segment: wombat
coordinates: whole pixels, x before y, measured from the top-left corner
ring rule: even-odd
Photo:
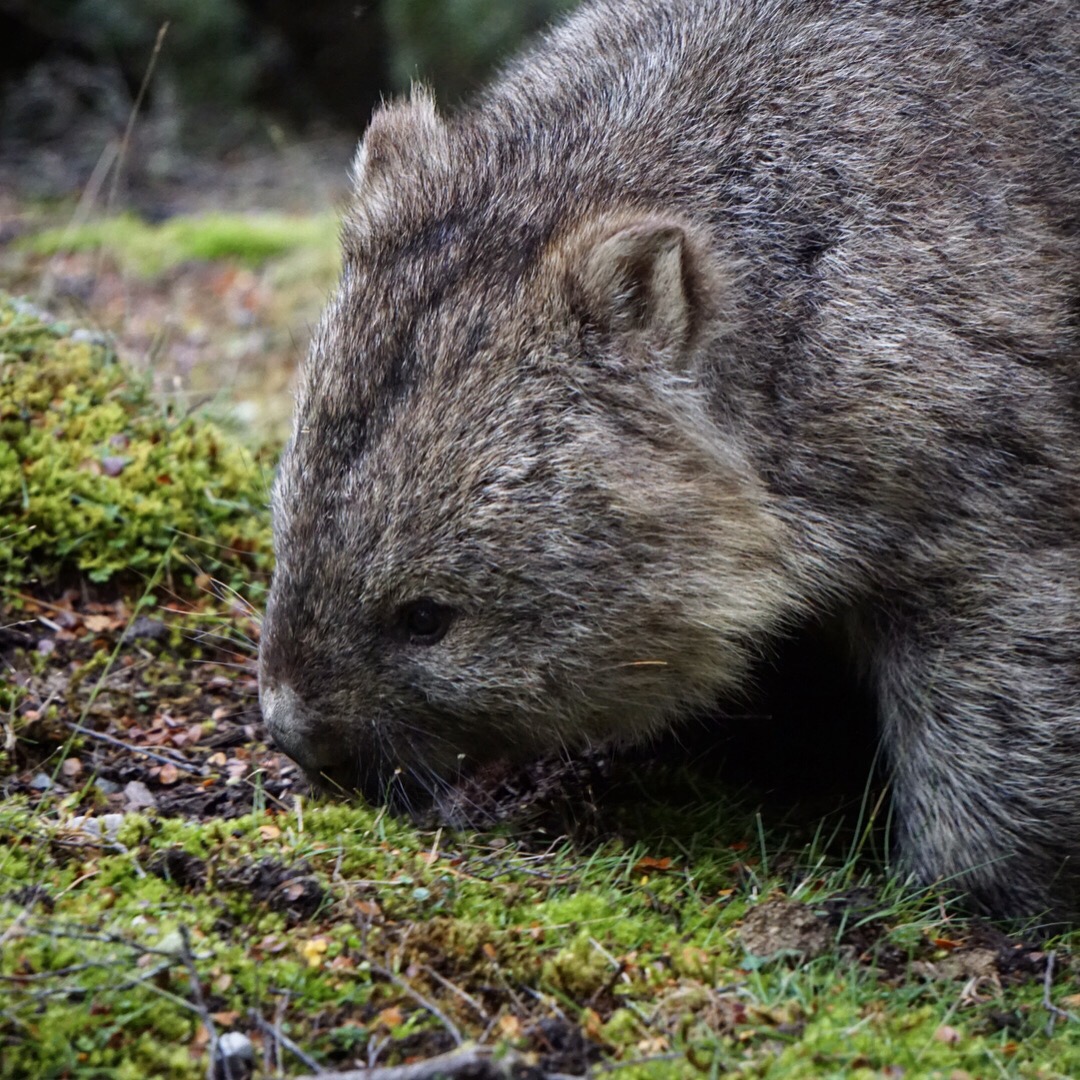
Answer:
[[[646,737],[741,690],[753,660],[808,622],[837,622],[877,702],[901,859],[914,878],[958,885],[991,914],[1076,916],[1080,900],[1080,10],[1073,0],[596,0],[568,18],[459,114],[442,118],[424,89],[375,113],[355,161],[355,199],[343,225],[343,273],[301,374],[293,432],[271,500],[277,565],[261,635],[261,703],[273,739],[315,779],[382,799],[413,786],[437,793],[474,762]]]

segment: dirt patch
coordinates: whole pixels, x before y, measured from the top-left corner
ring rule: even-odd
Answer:
[[[835,946],[836,934],[827,921],[807,905],[797,901],[777,899],[764,902],[752,910],[744,921],[739,934],[743,946],[750,955],[772,959],[788,956],[801,960],[815,959]]]

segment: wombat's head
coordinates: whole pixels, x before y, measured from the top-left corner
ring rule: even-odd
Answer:
[[[273,737],[314,778],[379,796],[415,784],[433,791],[466,763],[602,739],[638,737],[712,697],[741,674],[749,640],[775,619],[778,533],[736,444],[712,418],[701,363],[732,331],[731,285],[703,240],[677,219],[633,209],[600,212],[528,177],[530,162],[505,163],[514,148],[492,148],[478,132],[442,123],[424,98],[378,114],[360,152],[357,205],[344,229],[344,271],[301,376],[294,429],[272,496],[277,568],[263,626],[260,672],[262,707]]]

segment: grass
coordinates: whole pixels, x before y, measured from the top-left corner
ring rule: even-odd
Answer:
[[[127,815],[110,851],[77,831],[68,807],[32,810],[15,799],[0,807],[0,882],[7,895],[0,905],[6,940],[0,971],[9,988],[0,1023],[3,1075],[200,1077],[206,1036],[194,1000],[203,997],[220,1025],[246,1026],[252,1010],[269,1020],[284,1008],[289,1036],[326,1064],[344,1064],[355,1045],[451,1046],[451,1030],[475,1037],[495,1029],[508,1044],[530,1045],[529,1026],[567,1016],[580,1026],[596,1056],[645,1063],[624,1070],[627,1076],[747,1075],[760,1077],[995,1076],[1070,1077],[1080,1072],[1080,1034],[1071,1023],[1046,1034],[1041,982],[974,986],[934,971],[959,923],[923,898],[885,889],[864,918],[888,927],[873,947],[881,957],[895,953],[890,975],[846,945],[839,929],[833,949],[810,961],[750,957],[739,942],[738,925],[762,895],[714,886],[729,879],[732,860],[722,847],[708,860],[659,877],[640,870],[647,851],[664,851],[662,837],[646,848],[607,843],[587,854],[565,843],[541,855],[506,838],[434,835],[407,827],[365,807],[328,805],[201,823]],[[800,890],[811,911],[850,888],[850,868],[839,867]],[[781,880],[764,881],[764,896],[780,895]],[[176,934],[183,926],[191,938],[189,954]]]

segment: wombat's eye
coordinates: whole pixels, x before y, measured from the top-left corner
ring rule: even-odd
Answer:
[[[425,598],[408,603],[400,609],[400,624],[409,640],[415,644],[430,645],[437,643],[445,636],[453,619],[454,611],[449,607]]]

